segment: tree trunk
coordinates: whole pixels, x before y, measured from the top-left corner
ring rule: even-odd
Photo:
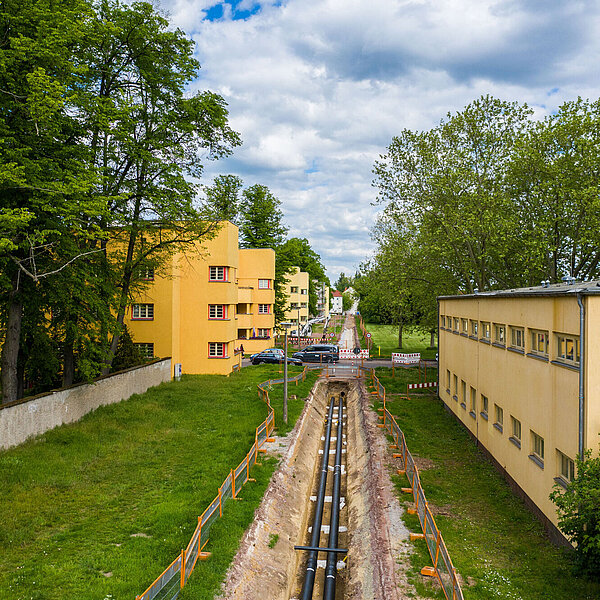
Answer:
[[[403,323],[404,322],[400,321],[398,331],[398,348],[401,349],[403,348]]]
[[[434,348],[436,345],[436,341],[435,337],[436,333],[436,330],[431,330],[430,333],[430,348]]]
[[[20,338],[23,313],[23,304],[18,289],[13,289],[9,294],[6,335],[2,351],[1,366],[2,390],[2,404],[14,401],[18,399],[18,357],[20,345]]]
[[[67,387],[73,384],[74,378],[75,364],[74,355],[73,340],[71,339],[65,341],[63,348],[63,371],[62,386]]]

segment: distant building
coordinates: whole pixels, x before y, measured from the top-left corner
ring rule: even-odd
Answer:
[[[332,294],[331,313],[336,314],[342,314],[343,310],[343,298],[342,293],[335,289]]]
[[[324,283],[319,282],[315,280],[312,282],[317,294],[317,307],[316,305],[317,314],[313,316],[322,317],[328,317],[330,312],[329,303],[329,287]]]
[[[292,267],[292,271],[288,276],[289,281],[286,285],[287,301],[283,320],[294,323],[301,328],[308,321],[309,311],[308,305],[309,301],[309,274],[301,271],[299,267]]]
[[[600,369],[595,368],[600,360],[600,282],[553,285],[439,298],[439,394],[443,401],[493,459],[512,485],[542,519],[555,539],[563,538],[557,528],[556,508],[548,497],[555,483],[564,487],[574,476],[576,455],[588,448],[597,454],[600,429]]]
[[[172,365],[181,364],[183,373],[209,373],[228,374],[240,361],[239,349],[243,345],[245,353],[259,351],[273,344],[275,255],[272,249],[238,249],[238,227],[226,221],[214,238],[197,245],[196,252],[177,253],[170,259],[165,276],[155,276],[153,271],[146,272],[150,286],[137,297],[130,308],[125,320],[135,343],[146,356],[172,357]]]

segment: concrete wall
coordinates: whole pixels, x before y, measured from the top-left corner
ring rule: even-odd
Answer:
[[[133,394],[145,392],[149,388],[171,379],[171,359],[167,358],[142,367],[134,368],[103,378],[92,384],[85,384],[34,397],[28,400],[0,408],[0,448],[5,449],[18,445],[30,437],[38,435],[60,425],[77,421],[86,414],[102,405],[116,403],[128,398]]]

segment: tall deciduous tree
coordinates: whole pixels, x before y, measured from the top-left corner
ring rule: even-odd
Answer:
[[[215,220],[225,220],[237,224],[239,212],[240,193],[243,186],[242,178],[234,175],[218,175],[214,180],[212,186],[205,186],[204,190],[207,200],[207,208],[214,216]]]

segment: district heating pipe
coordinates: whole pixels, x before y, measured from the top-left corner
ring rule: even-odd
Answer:
[[[343,441],[343,401],[344,397],[341,393],[339,400],[337,434],[335,460],[330,527],[329,542],[328,547],[333,550],[337,548],[339,527],[341,490],[341,472]],[[337,561],[337,554],[330,550],[327,557],[323,598],[325,600],[335,600]]]
[[[333,396],[330,402],[327,423],[319,487],[316,503],[315,513],[313,524],[311,542],[310,546],[315,547],[319,546],[320,536],[322,521],[328,471],[331,430],[332,426],[332,418],[335,399]],[[300,598],[303,600],[311,600],[313,595],[313,591],[317,565],[318,550],[310,550],[308,556],[307,561],[306,572]]]

